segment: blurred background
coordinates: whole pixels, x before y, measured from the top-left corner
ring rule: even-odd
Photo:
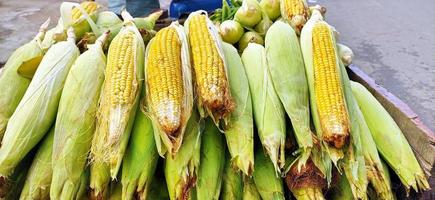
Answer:
[[[381,0],[367,0],[363,1],[353,0],[309,0],[308,4],[320,4],[326,6],[327,10],[326,19],[341,33],[340,38],[341,43],[345,44],[352,48],[355,54],[354,64],[360,68],[370,76],[375,79],[377,83],[386,88],[405,102],[418,114],[426,125],[435,131],[435,22],[435,11],[435,1]],[[41,23],[45,20],[47,15],[52,17],[52,27],[58,19],[60,0],[29,0],[9,1],[1,0],[0,5],[0,65],[5,62],[14,49],[33,38]],[[108,0],[96,0],[107,7]]]

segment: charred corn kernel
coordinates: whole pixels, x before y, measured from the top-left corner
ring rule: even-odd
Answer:
[[[181,60],[181,43],[175,28],[168,27],[158,32],[150,48],[148,60],[147,76],[148,90],[150,90],[150,95],[152,109],[156,111],[156,115],[159,123],[165,132],[171,135],[175,135],[180,127],[181,121],[181,115],[183,96],[183,90]]]
[[[41,45],[43,39],[50,21],[49,18],[45,23],[41,25],[39,32],[32,41],[16,49],[8,59],[0,74],[0,142],[6,130],[7,123],[18,105],[30,83],[33,74],[41,61],[44,54],[45,53]],[[26,73],[19,73],[21,72],[28,72]]]
[[[52,172],[53,172],[51,167],[52,163],[53,142],[54,136],[54,127],[47,134],[38,148],[38,149],[29,170],[23,189],[21,192],[20,200],[35,199],[50,199],[50,188],[51,184]]]
[[[182,26],[175,22],[169,26],[160,30],[147,46],[145,68],[145,79],[147,86],[147,108],[153,123],[157,148],[160,155],[164,156],[166,149],[174,155],[178,150],[182,142],[184,132],[192,110],[193,100],[190,65],[187,40],[183,30]]]
[[[73,30],[69,29],[68,33],[69,37],[67,41],[61,42],[51,47],[42,60],[30,84],[18,106],[9,120],[0,151],[0,176],[7,178],[13,171],[15,167],[44,136],[52,125],[55,119],[61,92],[65,82],[69,70],[80,53],[75,44],[75,40]]]
[[[314,83],[316,99],[320,121],[323,132],[323,139],[337,148],[341,148],[346,142],[349,135],[349,121],[343,93],[339,68],[338,65],[337,56],[332,37],[332,34],[328,24],[319,21],[313,28],[313,53],[314,75]]]
[[[285,19],[294,27],[297,29],[295,31],[299,33],[299,32],[302,28],[302,27],[308,19],[310,12],[309,8],[305,0],[282,0],[281,3],[281,14],[283,17]]]
[[[117,177],[121,164],[129,139],[134,120],[139,103],[140,92],[142,87],[144,58],[144,44],[141,36],[137,28],[133,22],[133,18],[126,10],[121,13],[124,19],[124,26],[116,37],[112,41],[109,47],[107,58],[107,66],[105,72],[105,81],[100,99],[100,103],[97,114],[97,124],[91,147],[91,186],[94,196],[103,196],[108,189],[108,172],[104,170],[110,169],[110,176],[113,180]]]
[[[192,54],[192,61],[195,78],[195,83],[199,99],[200,107],[203,107],[216,123],[220,119],[227,116],[232,110],[232,103],[226,71],[223,52],[221,49],[221,42],[213,24],[212,25],[207,16],[200,11],[191,14],[187,21],[188,36]],[[203,118],[206,114],[200,111]]]
[[[84,10],[86,13],[90,14],[94,12],[98,9],[98,4],[96,2],[92,1],[85,1],[80,4],[80,5]],[[72,17],[73,21],[75,21],[79,19],[83,16],[82,12],[77,8],[74,8],[72,11]]]
[[[56,119],[55,129],[55,133],[53,161],[53,178],[50,190],[50,199],[72,199],[78,195],[82,175],[86,167],[86,163],[92,140],[92,137],[95,131],[95,120],[101,88],[104,80],[104,72],[106,65],[106,57],[102,48],[104,42],[108,35],[106,34],[98,38],[95,45],[89,45],[89,49],[78,57],[71,68],[67,77],[60,101]]]

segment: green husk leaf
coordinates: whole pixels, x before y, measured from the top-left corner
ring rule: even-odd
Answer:
[[[258,191],[253,179],[245,176],[243,180],[243,200],[261,200],[261,197]]]
[[[256,152],[255,159],[255,170],[253,176],[254,182],[257,187],[258,191],[263,199],[284,200],[285,199],[283,185],[281,178],[277,176],[273,164],[264,152],[261,150]]]
[[[242,173],[234,168],[229,158],[229,154],[227,152],[227,157],[223,174],[223,179],[220,198],[223,200],[242,200],[243,192],[243,187]]]
[[[165,199],[165,200],[170,198],[169,195],[166,185],[167,185],[164,177],[156,176],[155,176],[151,182],[150,189],[148,197],[148,199],[158,200],[161,199]]]
[[[27,176],[27,174],[32,163],[36,150],[32,150],[29,154],[27,154],[25,158],[18,164],[13,173],[9,178],[8,180],[2,179],[0,179],[0,199],[11,200],[15,200],[20,198],[20,195],[25,183]]]
[[[255,123],[257,127],[260,140],[266,152],[269,156],[275,168],[276,172],[280,173],[281,169],[284,165],[285,161],[285,155],[284,150],[286,135],[285,112],[283,107],[272,83],[271,77],[267,69],[266,54],[264,47],[258,44],[250,43],[243,53],[242,55],[242,59],[248,79],[250,90],[252,95],[252,99]]]
[[[198,170],[200,159],[201,137],[200,131],[199,116],[197,111],[193,111],[186,128],[185,137],[181,146],[179,150],[176,155],[171,155],[170,151],[168,153],[164,167],[164,170],[169,194],[171,200],[178,200],[180,199],[185,200],[191,195],[190,192],[194,186],[197,180]]]
[[[75,60],[79,55],[79,51],[75,44],[74,36],[71,29],[69,33],[70,37],[67,41],[59,43],[51,47],[42,60],[34,77],[18,106],[14,113],[10,119],[3,140],[3,145],[0,149],[0,176],[7,177],[11,174],[15,167],[25,156],[44,136],[52,125],[55,119],[59,101],[66,78],[70,68]]]
[[[351,82],[352,91],[355,97],[369,128],[378,149],[380,153],[389,165],[396,173],[408,191],[412,187],[415,191],[426,190],[430,188],[427,179],[416,158],[407,140],[394,120],[385,109],[367,89],[359,83]]]
[[[8,59],[0,74],[0,142],[6,130],[7,123],[24,95],[31,81],[28,77],[22,76],[17,72],[24,64],[26,69],[36,69],[45,53],[41,46],[41,42],[45,34],[50,21],[49,19],[41,25],[39,32],[34,39],[15,50]]]
[[[354,199],[351,187],[345,175],[342,175],[340,178],[339,184],[333,188],[332,194],[331,197],[332,200],[347,200]]]
[[[54,136],[54,128],[52,128],[47,134],[40,145],[39,144],[38,150],[30,167],[23,189],[21,192],[20,200],[33,199],[49,199],[52,176],[52,172],[53,172],[51,167],[52,163],[53,142]]]
[[[268,18],[273,21],[277,19],[277,18],[281,16],[280,9],[280,0],[261,0],[259,4],[263,11],[264,12],[268,15]]]
[[[230,115],[227,126],[225,128],[225,135],[228,147],[231,157],[231,162],[247,176],[251,176],[253,171],[254,163],[254,143],[253,134],[254,130],[251,96],[248,81],[242,61],[235,48],[231,45],[227,43],[223,43],[223,47],[227,64],[228,64],[228,75],[232,97],[236,105],[235,109]]]
[[[98,39],[95,45],[93,45],[85,52],[79,56],[71,68],[65,82],[65,84],[59,104],[56,122],[53,161],[53,179],[50,194],[51,199],[71,199],[77,196],[80,187],[81,177],[85,169],[88,155],[91,145],[92,139],[95,129],[95,118],[97,111],[101,88],[104,80],[104,73],[106,65],[106,57],[103,52],[102,47],[108,35],[106,34]]]
[[[134,195],[140,199],[147,199],[150,186],[157,164],[159,156],[155,144],[154,134],[151,120],[140,110],[137,112],[130,140],[130,142],[125,155],[122,168],[122,177],[121,181],[122,185],[122,197],[127,200],[132,199]]]
[[[311,149],[313,145],[312,133],[310,127],[309,93],[307,79],[306,79],[304,63],[297,36],[293,29],[287,24],[279,21],[273,24],[266,36],[266,50],[268,67],[272,80],[273,84],[291,122],[299,148],[303,151],[301,156],[298,168],[303,165],[310,155]]]

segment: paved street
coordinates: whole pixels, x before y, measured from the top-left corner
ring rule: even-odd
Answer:
[[[355,63],[378,82],[408,104],[432,130],[435,130],[435,26],[434,20],[435,16],[433,9],[435,5],[435,1],[427,1],[417,0],[413,1],[401,0],[367,0],[363,1],[351,0],[309,0],[310,3],[319,3],[326,6],[328,10],[326,18],[341,34],[341,42],[351,47],[356,54]],[[61,1],[55,0],[21,0],[19,1],[0,1],[0,63],[5,61],[13,50],[20,45],[30,40],[35,34],[39,26],[49,15],[52,19],[53,26],[59,15],[58,7]],[[99,1],[105,3],[107,0]]]

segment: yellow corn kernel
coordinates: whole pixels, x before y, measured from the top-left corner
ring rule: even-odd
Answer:
[[[192,16],[189,26],[189,33],[188,35],[193,57],[193,67],[195,75],[197,91],[200,99],[200,103],[202,104],[213,113],[221,116],[229,112],[229,107],[231,104],[228,82],[226,75],[224,63],[222,58],[219,54],[216,44],[209,31],[207,26],[206,15],[199,14]]]
[[[314,80],[314,84],[316,100],[321,125],[323,133],[323,139],[329,143],[333,144],[336,148],[340,148],[344,145],[349,134],[349,121],[347,112],[340,78],[339,69],[337,66],[337,58],[331,31],[327,23],[319,22],[313,27],[313,35],[312,39],[313,47]]]
[[[98,4],[96,2],[92,1],[86,1],[80,4],[80,5],[88,14],[92,13],[97,10],[98,6]],[[72,11],[72,18],[74,21],[79,19],[82,15],[81,11],[77,8],[74,8]]]
[[[184,91],[183,84],[181,60],[181,43],[177,33],[176,29],[172,27],[168,27],[163,29],[157,33],[150,47],[147,63],[147,80],[150,97],[150,105],[155,112],[158,121],[162,129],[168,134],[173,134],[178,132],[181,124],[181,116]]]
[[[290,19],[294,17],[294,16],[301,15],[308,17],[308,9],[307,4],[303,1],[305,0],[284,0],[283,3],[285,13],[287,18]]]
[[[137,39],[133,32],[128,31],[120,37],[116,37],[112,42],[110,46],[108,54],[107,71],[107,80],[106,84],[109,85],[105,88],[109,88],[110,100],[110,104],[112,108],[118,105],[122,105],[126,104],[129,105],[134,104],[135,94],[132,90],[134,79],[136,74],[134,65],[135,65],[133,48],[135,47],[136,39]]]

